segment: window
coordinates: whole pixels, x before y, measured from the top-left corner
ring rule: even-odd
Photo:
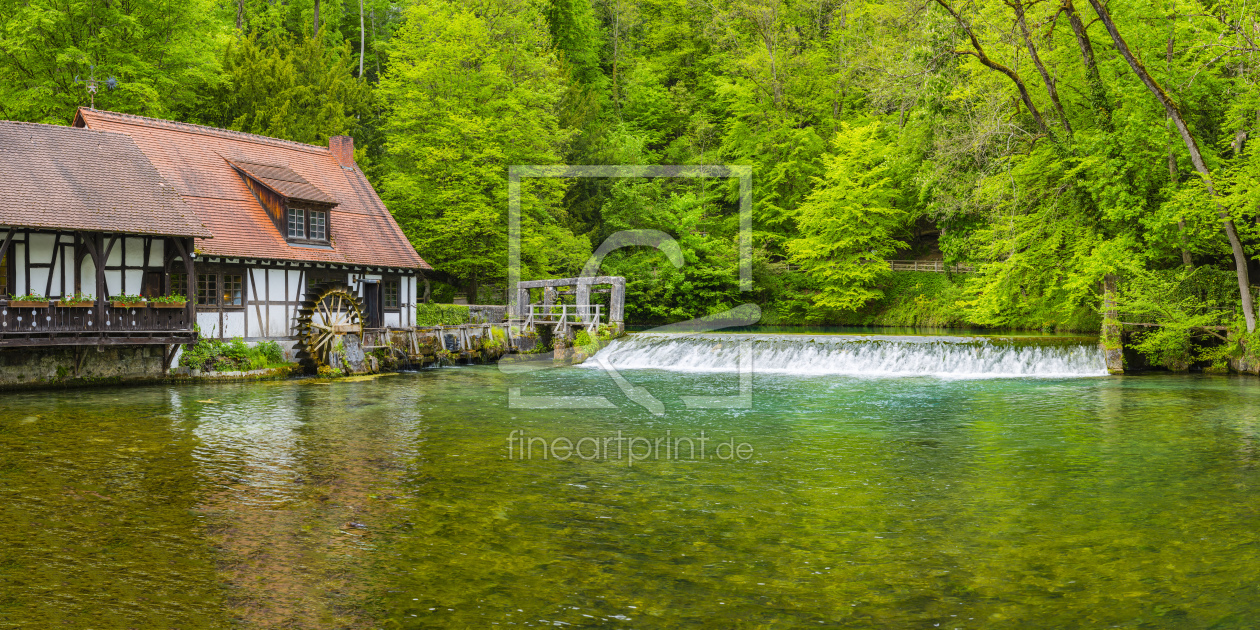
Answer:
[[[296,208],[288,208],[287,213],[287,236],[289,240],[310,241],[328,241],[328,211]]]
[[[226,306],[243,306],[243,276],[239,275],[223,275],[223,304]]]
[[[288,211],[288,238],[306,239],[306,232],[305,215],[304,210],[300,209],[290,208]]]
[[[311,240],[326,240],[326,212],[313,210],[309,212],[309,226],[308,235]]]
[[[218,304],[218,276],[213,274],[198,274],[197,279],[197,305],[213,305]]]
[[[188,297],[187,275],[183,274],[171,274],[171,295],[179,295]]]
[[[383,283],[383,304],[384,308],[399,308],[399,280],[388,280]]]

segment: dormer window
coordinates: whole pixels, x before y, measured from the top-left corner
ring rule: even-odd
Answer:
[[[303,209],[291,208],[288,211],[288,238],[293,239],[306,239],[305,217],[305,213]]]
[[[308,212],[308,239],[322,241],[327,240],[327,218],[326,211],[318,210],[312,210]]]
[[[287,236],[289,240],[304,241],[327,241],[327,211],[310,209],[290,208],[287,211]]]

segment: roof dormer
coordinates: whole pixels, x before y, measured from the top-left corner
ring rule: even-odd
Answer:
[[[229,164],[241,174],[247,186],[265,209],[282,236],[292,245],[329,245],[331,232],[330,210],[338,204],[337,200],[315,186],[293,170],[284,166],[229,160]]]

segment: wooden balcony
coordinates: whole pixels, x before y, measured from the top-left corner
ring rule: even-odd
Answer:
[[[88,307],[59,307],[51,303],[46,307],[14,307],[7,301],[0,300],[0,348],[65,345],[115,345],[180,344],[192,342],[197,337],[194,330],[195,316],[191,307],[179,308],[155,308],[151,306],[126,308],[116,308],[107,304]]]

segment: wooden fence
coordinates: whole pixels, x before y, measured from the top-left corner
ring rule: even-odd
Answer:
[[[946,273],[965,273],[974,272],[974,267],[964,264],[947,265],[942,261],[889,260],[888,262],[893,271],[916,271]]]

